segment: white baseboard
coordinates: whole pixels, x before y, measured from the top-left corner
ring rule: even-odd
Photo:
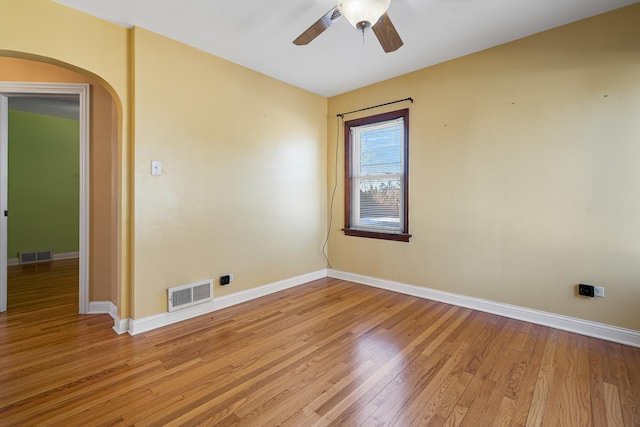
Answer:
[[[53,259],[54,261],[58,260],[71,259],[75,259],[79,258],[79,252],[70,252],[66,253],[59,253],[53,254]]]
[[[89,301],[89,307],[88,314],[111,314],[112,306],[115,307],[115,305],[110,301]]]
[[[53,259],[54,261],[59,260],[70,259],[74,259],[79,258],[79,252],[70,252],[66,253],[61,253],[53,254]],[[10,258],[12,259],[7,259],[7,266],[13,266],[20,265],[19,260],[18,258]]]
[[[329,277],[345,280],[387,290],[472,309],[562,330],[640,348],[640,331],[632,330],[570,317],[492,301],[402,283],[329,269],[327,273]]]
[[[176,311],[162,313],[138,319],[130,319],[128,327],[129,334],[134,335],[145,332],[182,321],[245,302],[313,281],[327,277],[327,270],[324,269],[319,271],[310,273],[248,290],[229,295],[216,298],[209,302]]]
[[[215,298],[211,302],[177,311],[163,313],[139,319],[118,319],[116,307],[110,302],[109,312],[114,319],[114,331],[119,334],[127,332],[131,335],[135,335],[215,311],[326,277],[336,278],[396,292],[494,314],[592,337],[640,348],[640,331],[633,330],[527,308],[446,292],[418,286],[329,269],[303,275],[226,296]],[[104,308],[101,302],[96,302],[96,307]],[[92,303],[90,303],[90,312],[92,312]]]
[[[121,319],[116,315],[111,317],[115,318],[114,319],[114,323],[113,330],[119,335],[125,334],[125,333],[129,332],[131,322],[130,318]]]
[[[109,314],[113,318],[114,322],[113,330],[118,334],[123,334],[129,331],[129,318],[124,319],[120,319],[117,314],[117,306],[113,302],[109,301],[91,301],[89,304],[89,310],[88,314]]]

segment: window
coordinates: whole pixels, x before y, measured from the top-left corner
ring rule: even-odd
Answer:
[[[346,235],[408,242],[411,236],[408,232],[408,129],[409,109],[397,111],[345,122],[345,226],[344,231]]]

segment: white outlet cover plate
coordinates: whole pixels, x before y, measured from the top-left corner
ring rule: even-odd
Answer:
[[[597,297],[605,297],[605,294],[604,287],[600,286],[594,286],[594,296]]]

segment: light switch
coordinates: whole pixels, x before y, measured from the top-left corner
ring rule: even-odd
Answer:
[[[162,175],[162,162],[160,161],[152,161],[151,164],[151,174],[157,176]]]

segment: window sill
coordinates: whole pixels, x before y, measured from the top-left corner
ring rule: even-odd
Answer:
[[[350,236],[378,239],[405,242],[409,242],[409,240],[412,236],[411,234],[399,233],[400,234],[390,233],[384,233],[371,231],[367,231],[351,229],[343,229],[345,235]]]

